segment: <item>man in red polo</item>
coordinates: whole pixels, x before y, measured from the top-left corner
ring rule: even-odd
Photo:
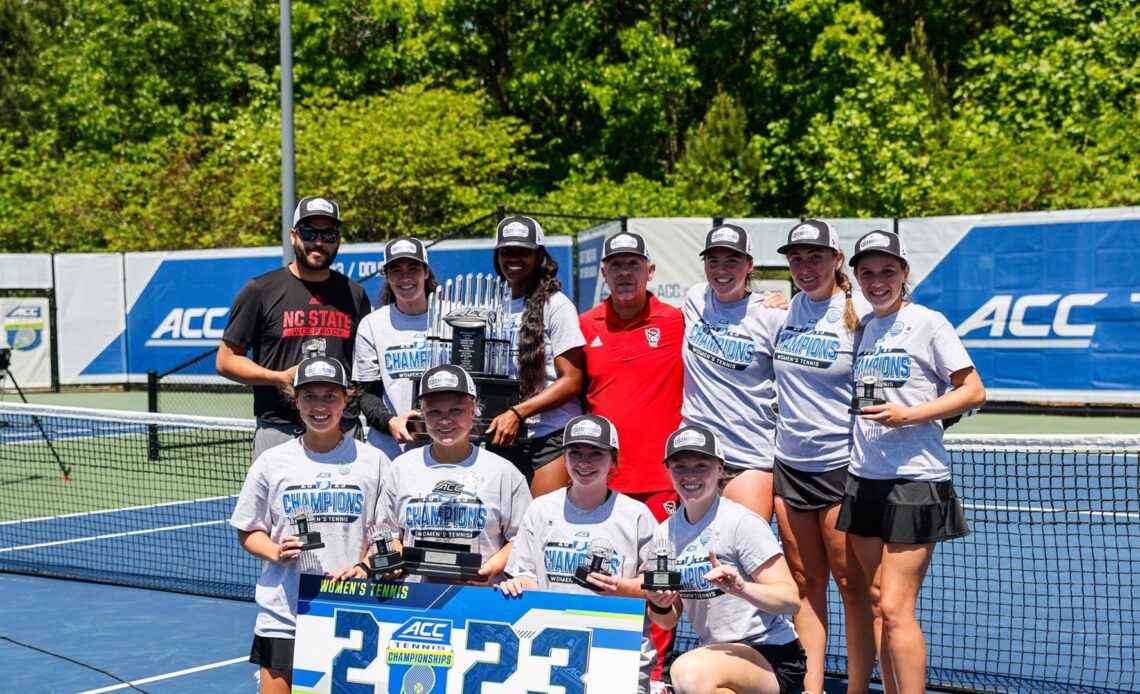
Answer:
[[[679,504],[668,473],[663,463],[665,441],[680,426],[683,379],[684,320],[680,309],[661,303],[647,288],[655,270],[642,236],[623,231],[604,242],[601,271],[610,295],[605,301],[580,316],[580,325],[587,344],[584,349],[584,385],[587,411],[608,418],[616,427],[621,445],[618,469],[610,487],[646,504],[659,521],[663,521]],[[651,635],[658,651],[658,665],[652,677],[659,679],[662,661],[672,642],[672,634],[652,624]]]

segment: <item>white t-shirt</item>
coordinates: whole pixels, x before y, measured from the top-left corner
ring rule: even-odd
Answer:
[[[597,595],[594,591],[576,584],[572,579],[579,564],[589,565],[588,549],[592,541],[604,539],[614,550],[609,566],[610,573],[623,578],[635,578],[649,568],[651,543],[657,523],[649,509],[644,504],[614,491],[600,506],[591,510],[579,509],[568,500],[567,490],[563,488],[535,499],[527,511],[511,552],[506,573],[512,576],[528,576],[536,581],[542,591]],[[642,686],[647,688],[649,676],[656,662],[656,649],[649,635],[649,623],[647,617],[643,625],[641,657]]]
[[[718,301],[706,282],[689,289],[683,309],[686,325],[685,345],[683,356],[685,367],[682,412],[683,424],[703,426],[716,433],[723,447],[727,464],[738,467],[772,470],[776,417],[773,405],[776,399],[775,376],[772,360],[778,336],[787,314],[786,310],[764,307],[762,295],[752,293],[739,301],[725,304]]]
[[[425,336],[427,325],[427,314],[405,315],[393,303],[379,307],[363,319],[358,326],[354,351],[353,380],[364,383],[381,379],[384,392],[384,404],[393,415],[401,415],[413,409],[412,395],[414,381],[419,378],[428,367],[428,354]],[[384,451],[390,459],[399,456],[405,449],[388,434],[371,427],[368,434],[368,442]]]
[[[848,412],[854,391],[853,372],[853,354],[858,332],[849,331],[844,321],[846,298],[841,292],[817,303],[804,291],[792,297],[785,327],[781,332],[774,357],[774,365],[778,390],[779,413],[775,442],[775,458],[791,467],[806,472],[818,473],[840,468],[849,463],[854,415]],[[870,307],[857,295],[856,308],[863,315]]]
[[[460,463],[450,464],[439,463],[430,455],[432,445],[408,451],[392,462],[384,479],[379,501],[378,520],[380,527],[408,546],[415,546],[417,539],[463,545],[478,553],[485,562],[515,537],[531,499],[526,480],[510,462],[479,447],[473,447],[469,456]],[[491,582],[498,583],[502,576],[495,576]]]
[[[576,309],[572,302],[560,291],[550,296],[544,308],[545,381],[542,388],[549,387],[557,378],[554,359],[572,349],[586,345],[582,334]],[[579,398],[573,398],[553,409],[527,417],[528,437],[540,437],[562,429],[568,421],[582,413]],[[509,305],[510,317],[511,363],[507,374],[514,379],[518,377],[519,329],[525,304],[526,296],[511,300]]]
[[[867,375],[877,375],[882,386],[876,393],[887,401],[909,407],[932,401],[947,391],[950,381],[950,374],[974,365],[952,326],[940,313],[915,304],[906,304],[898,312],[882,318],[872,318],[865,327],[855,358],[855,380]],[[943,443],[943,428],[940,421],[893,428],[856,418],[850,474],[869,479],[904,479],[933,482],[950,480],[948,456]]]
[[[294,439],[267,450],[250,466],[229,523],[235,528],[245,531],[263,531],[276,543],[297,532],[290,518],[301,511],[314,516],[309,530],[319,532],[325,547],[302,552],[300,560],[286,563],[264,562],[254,594],[260,609],[255,625],[255,635],[276,638],[294,639],[300,573],[321,575],[335,573],[360,561],[370,529],[376,524],[376,502],[382,470],[389,462],[380,450],[345,436],[337,448],[323,455],[305,450],[300,439]]]
[[[676,551],[676,565],[682,579],[681,596],[685,612],[702,646],[745,640],[750,643],[780,645],[792,642],[798,637],[791,622],[786,616],[767,614],[742,598],[722,592],[703,578],[712,568],[709,553],[713,549],[720,564],[733,565],[744,580],[750,582],[752,573],[772,558],[783,554],[769,525],[745,507],[718,495],[702,519],[695,524],[689,522],[682,507],[657,528],[656,537],[667,538]]]

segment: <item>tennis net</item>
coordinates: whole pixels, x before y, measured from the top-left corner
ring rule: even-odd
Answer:
[[[996,692],[1131,692],[1140,678],[1135,656],[1140,650],[1140,608],[1135,597],[1140,579],[1140,436],[1046,437],[949,436],[954,479],[973,531],[969,537],[939,544],[919,599],[918,615],[927,639],[930,687]],[[253,421],[90,410],[0,403],[0,569],[250,600],[259,570],[258,563],[239,548],[227,521],[248,466]],[[845,673],[846,662],[840,601],[833,589],[829,599],[831,636],[826,663],[829,672]],[[677,638],[681,649],[696,645],[691,630]]]
[[[232,598],[251,599],[258,572],[257,562],[239,548],[227,521],[248,468],[254,421],[0,403],[0,570],[38,574]]]
[[[1140,679],[1140,603],[1136,598],[1140,584],[1140,436],[947,436],[955,485],[973,532],[968,537],[938,544],[916,608],[926,637],[929,688],[994,692],[1134,692]],[[825,666],[829,673],[845,676],[847,665],[841,602],[832,584],[829,597],[829,640]],[[685,629],[678,634],[679,650],[696,646],[695,633]]]

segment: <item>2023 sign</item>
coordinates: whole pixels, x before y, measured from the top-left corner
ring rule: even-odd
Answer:
[[[562,691],[572,693],[636,691],[644,604],[639,600],[535,592],[511,599],[492,589],[460,586],[350,582],[339,586],[317,577],[302,578],[293,686],[293,692],[334,692],[348,694],[372,694],[376,692],[451,693]]]

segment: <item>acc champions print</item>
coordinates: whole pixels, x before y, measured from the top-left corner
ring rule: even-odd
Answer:
[[[512,599],[493,589],[467,586],[352,581],[334,582],[326,577],[304,575],[301,580],[292,692],[297,693],[437,694],[476,693],[483,691],[519,692],[563,691],[569,694],[636,691],[640,654],[644,600],[563,594],[530,591]]]

